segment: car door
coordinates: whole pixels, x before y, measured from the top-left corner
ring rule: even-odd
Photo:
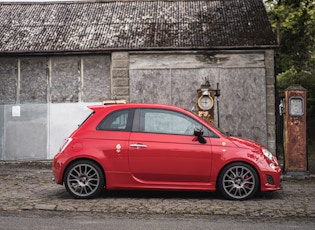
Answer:
[[[108,164],[106,169],[109,176],[112,176],[114,172],[120,174],[123,172],[129,172],[128,160],[128,150],[129,152],[128,142],[131,130],[134,111],[133,109],[124,109],[120,110],[116,110],[109,114],[100,122],[96,128],[96,131],[89,135],[90,141],[93,145],[94,148],[96,148],[102,152],[107,160]]]
[[[135,179],[143,183],[162,183],[166,184],[172,182],[182,183],[193,182],[204,183],[209,182],[211,166],[211,149],[210,138],[207,138],[207,143],[201,144],[196,136],[194,136],[194,128],[203,126],[198,122],[185,114],[170,110],[158,109],[137,109],[135,113],[133,131],[130,136],[129,145],[129,164],[131,173]]]

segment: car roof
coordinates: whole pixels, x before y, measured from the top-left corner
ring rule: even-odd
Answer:
[[[108,108],[115,108],[119,109],[128,108],[153,108],[166,109],[170,109],[180,111],[185,111],[185,109],[177,106],[166,104],[148,103],[130,103],[126,104],[116,104],[98,105],[91,105],[87,107],[94,111],[96,110],[100,110]]]

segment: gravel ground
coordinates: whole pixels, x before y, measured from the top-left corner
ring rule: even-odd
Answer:
[[[315,180],[314,176],[292,177],[285,177],[282,183],[283,189],[275,192],[260,194],[251,200],[245,201],[234,201],[224,200],[218,193],[200,192],[172,192],[132,191],[105,191],[100,198],[89,200],[84,200],[74,199],[70,197],[63,186],[55,184],[51,179],[52,175],[51,166],[50,162],[38,162],[16,163],[0,162],[0,179],[1,183],[0,190],[0,212],[40,211],[69,212],[78,212],[122,214],[126,213],[131,214],[169,214],[192,215],[222,215],[256,217],[299,217],[315,219]]]

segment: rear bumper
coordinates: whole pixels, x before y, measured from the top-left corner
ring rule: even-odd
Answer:
[[[58,184],[63,184],[63,173],[64,167],[63,169],[64,163],[60,153],[58,153],[54,158],[52,164],[52,169],[54,178],[52,179]]]

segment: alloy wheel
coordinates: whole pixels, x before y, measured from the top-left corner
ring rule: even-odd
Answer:
[[[67,171],[65,175],[65,185],[69,193],[76,198],[90,198],[95,196],[103,189],[104,185],[104,181],[102,173],[99,167],[95,164],[91,162],[78,162],[71,166]]]
[[[220,178],[220,184],[219,188],[225,197],[232,199],[240,200],[247,199],[254,195],[258,189],[258,178],[257,174],[251,166],[241,163],[237,164],[234,164],[227,167],[223,171]]]

